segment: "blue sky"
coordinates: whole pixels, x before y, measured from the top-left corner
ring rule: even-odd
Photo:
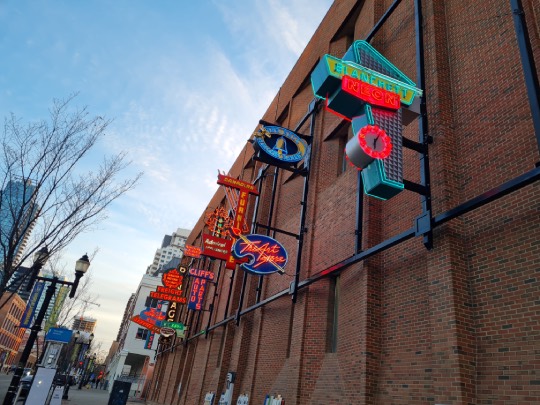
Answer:
[[[217,171],[228,169],[248,138],[330,6],[332,0],[201,0],[197,1],[103,0],[78,0],[32,1],[3,0],[0,4],[0,113],[3,118],[12,111],[25,122],[45,118],[51,101],[77,92],[76,105],[87,105],[91,113],[114,119],[105,137],[85,164],[92,167],[105,154],[127,151],[132,164],[126,175],[144,171],[145,175],[137,188],[115,202],[109,209],[108,218],[97,230],[80,236],[64,253],[64,259],[69,267],[84,253],[99,248],[99,253],[92,263],[93,293],[98,296],[101,307],[88,306],[86,314],[97,318],[96,338],[106,350],[116,336],[127,299],[135,290],[163,237],[180,227],[191,228],[205,208],[216,189]]]

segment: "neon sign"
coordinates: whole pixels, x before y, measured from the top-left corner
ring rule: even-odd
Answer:
[[[177,302],[173,301],[171,301],[167,309],[166,316],[167,314],[166,321],[171,322],[175,321],[176,315],[177,306]]]
[[[369,84],[353,78],[349,76],[343,76],[342,83],[342,90],[370,104],[396,110],[400,108],[400,98],[398,94],[386,90]]]
[[[171,293],[159,291],[159,287],[158,286],[158,291],[151,291],[150,293],[150,297],[152,298],[159,299],[165,301],[173,301],[181,304],[185,304],[187,302],[187,298],[181,296],[176,293]]]
[[[258,195],[259,193],[255,185],[229,176],[221,175],[223,174],[218,174],[218,179],[217,183],[224,186],[233,188],[248,192],[248,193]]]
[[[151,291],[149,295],[152,298],[171,302],[172,301],[179,303],[185,304],[187,300],[183,295],[182,287],[184,276],[181,274],[186,272],[186,267],[180,267],[177,269],[171,269],[162,274],[162,282],[165,286],[157,286],[156,291]]]
[[[374,159],[382,159],[386,158],[390,155],[392,148],[391,140],[383,129],[375,125],[367,125],[362,127],[357,136],[353,137],[352,141],[348,142],[346,146],[346,157],[352,164],[360,170],[365,168],[372,163]]]
[[[247,213],[247,205],[250,194],[258,195],[259,193],[255,185],[241,180],[219,174],[217,183],[224,186],[238,190],[238,198],[235,211],[235,215],[232,226],[241,230]],[[226,269],[235,269],[236,262],[229,252],[227,257],[222,260],[226,260]],[[230,250],[230,244],[227,248]],[[204,241],[204,235],[203,236],[203,243]]]
[[[132,321],[155,333],[160,333],[160,327],[153,323],[141,318],[139,315],[137,315],[133,317],[132,316],[131,321]]]
[[[188,305],[188,309],[195,310],[199,311],[203,309],[204,296],[206,289],[207,280],[203,278],[194,278],[193,281],[189,300]]]
[[[351,164],[360,169],[366,194],[384,200],[388,199],[396,195],[404,189],[403,170],[403,162],[402,111],[404,107],[417,114],[418,98],[422,96],[422,91],[415,87],[415,83],[365,41],[355,41],[345,54],[342,59],[327,55],[322,58],[311,75],[312,88],[315,96],[325,100],[327,110],[350,121],[354,135],[348,142],[345,149],[347,158]]]
[[[205,270],[192,268],[189,271],[189,275],[193,277],[203,278],[207,280],[214,280],[215,275],[213,272]]]
[[[145,349],[151,350],[155,337],[155,332],[152,332],[148,334],[148,335],[145,342]],[[161,334],[162,330],[160,327],[160,332]]]
[[[263,125],[259,130],[254,133],[254,148],[257,153],[256,158],[261,161],[280,167],[288,168],[293,167],[303,159],[306,153],[308,147],[307,143],[291,130],[279,126]]]
[[[182,338],[186,337],[185,336],[185,327],[182,323],[178,322],[171,322],[163,321],[162,324],[162,330],[164,326],[172,329],[177,332],[176,333],[177,337]]]
[[[232,241],[225,239],[206,234],[203,234],[203,250],[202,254],[206,256],[215,258],[217,259],[226,260],[229,258]]]
[[[233,233],[238,237],[232,248],[232,255],[237,259],[248,259],[248,262],[241,263],[241,267],[246,271],[258,275],[265,275],[277,272],[281,274],[285,273],[284,267],[288,260],[288,254],[284,247],[276,240],[268,236],[256,234],[242,235],[237,229],[233,229]]]
[[[200,258],[201,252],[201,248],[190,245],[185,245],[184,251],[184,255],[187,256],[196,258]]]
[[[413,82],[400,72],[399,79],[395,79],[387,75],[375,71],[369,68],[350,61],[340,59],[330,55],[324,55],[311,76],[311,81],[315,96],[324,100],[329,94],[333,94],[336,89],[341,86],[341,80],[343,76],[347,76],[398,94],[401,102],[406,105],[411,105],[416,97],[422,96],[422,90],[416,88]],[[351,48],[363,42],[373,50],[372,46],[362,41],[356,41]],[[393,65],[379,53],[375,51],[387,64]],[[399,72],[395,66],[394,67],[395,71]]]
[[[220,206],[215,209],[212,213],[206,215],[205,223],[216,237],[225,237],[229,236],[228,228],[233,225],[233,221],[228,214],[224,207]]]
[[[162,282],[165,287],[172,289],[176,289],[181,290],[182,287],[183,277],[177,269],[173,269],[163,273],[162,278]]]

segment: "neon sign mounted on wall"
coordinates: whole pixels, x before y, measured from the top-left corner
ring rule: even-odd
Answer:
[[[176,269],[171,269],[162,274],[162,282],[165,286],[157,286],[156,291],[151,291],[149,297],[170,302],[172,301],[185,304],[188,298],[182,296],[183,294],[182,287],[184,275],[182,274],[187,270],[183,267]]]
[[[277,241],[269,236],[254,234],[243,235],[236,229],[232,229],[233,233],[238,237],[232,248],[232,255],[237,259],[248,259],[248,261],[241,264],[241,268],[250,273],[258,275],[265,275],[277,272],[281,274],[285,273],[284,267],[288,260],[288,254],[284,247]]]
[[[293,131],[283,127],[263,124],[261,128],[252,135],[254,135],[253,146],[256,152],[256,159],[275,166],[281,167],[286,169],[295,168],[297,164],[303,160],[308,149],[306,141]]]
[[[203,309],[203,304],[205,292],[206,290],[207,280],[203,278],[195,277],[193,281],[191,289],[190,296],[188,303],[188,309],[195,310],[199,311]]]
[[[203,278],[210,281],[214,280],[215,276],[213,272],[201,269],[191,268],[189,271],[189,275],[193,277]]]
[[[233,225],[233,220],[223,206],[218,206],[212,213],[206,214],[205,222],[211,231],[213,236],[225,238],[229,236],[228,228]]]
[[[418,113],[419,99],[423,92],[415,86],[414,82],[365,41],[355,41],[341,60],[328,54],[322,58],[311,75],[312,88],[316,97],[325,100],[327,110],[351,122],[354,137],[346,144],[346,158],[361,171],[365,194],[385,200],[395,196],[404,189],[403,166],[402,110],[407,110],[413,116]]]
[[[236,202],[236,207],[234,208],[235,214],[233,221],[232,227],[241,229],[244,224],[247,213],[248,200],[250,194],[255,195],[259,194],[257,187],[253,184],[232,177],[219,174],[217,183],[225,187],[234,189],[238,191]],[[236,269],[236,262],[230,253],[226,259],[226,269]]]
[[[199,247],[194,246],[190,245],[185,245],[184,251],[184,255],[187,256],[195,258],[200,258],[201,252],[201,248]]]
[[[400,98],[398,94],[369,84],[353,78],[349,76],[343,76],[342,81],[342,90],[370,104],[396,110],[400,108]]]

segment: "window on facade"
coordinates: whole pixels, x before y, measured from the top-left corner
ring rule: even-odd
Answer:
[[[288,338],[286,356],[286,358],[290,358],[291,350],[292,338],[294,323],[295,305],[291,305],[291,311],[289,319]]]
[[[349,139],[351,139],[353,135],[352,130],[352,126],[349,122],[345,122],[339,129],[335,135],[335,140],[338,144],[338,175],[346,171],[350,166],[346,158],[345,153],[345,147]]]
[[[147,297],[145,302],[145,306],[149,308],[157,308],[159,300],[155,298]]]
[[[149,332],[149,330],[144,328],[138,328],[137,331],[136,335],[136,339],[146,340],[148,336]]]
[[[330,279],[330,283],[328,304],[327,317],[327,352],[332,353],[336,353],[337,349],[338,335],[338,319],[340,280],[339,276]]]

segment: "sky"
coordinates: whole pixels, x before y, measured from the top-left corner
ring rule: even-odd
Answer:
[[[27,123],[46,118],[52,102],[78,92],[74,104],[88,107],[91,114],[114,119],[104,137],[92,152],[88,166],[97,166],[103,157],[125,151],[132,163],[123,175],[131,176],[143,170],[144,175],[137,187],[115,201],[107,211],[108,217],[97,229],[79,236],[63,253],[62,260],[69,268],[86,252],[98,251],[90,266],[92,294],[99,305],[87,305],[84,315],[96,318],[95,340],[107,351],[116,337],[128,298],[136,289],[164,236],[180,228],[192,229],[215,192],[218,169],[227,172],[333,2],[329,0],[114,0],[56,0],[52,1],[2,0],[0,6],[0,117],[13,113]]]

